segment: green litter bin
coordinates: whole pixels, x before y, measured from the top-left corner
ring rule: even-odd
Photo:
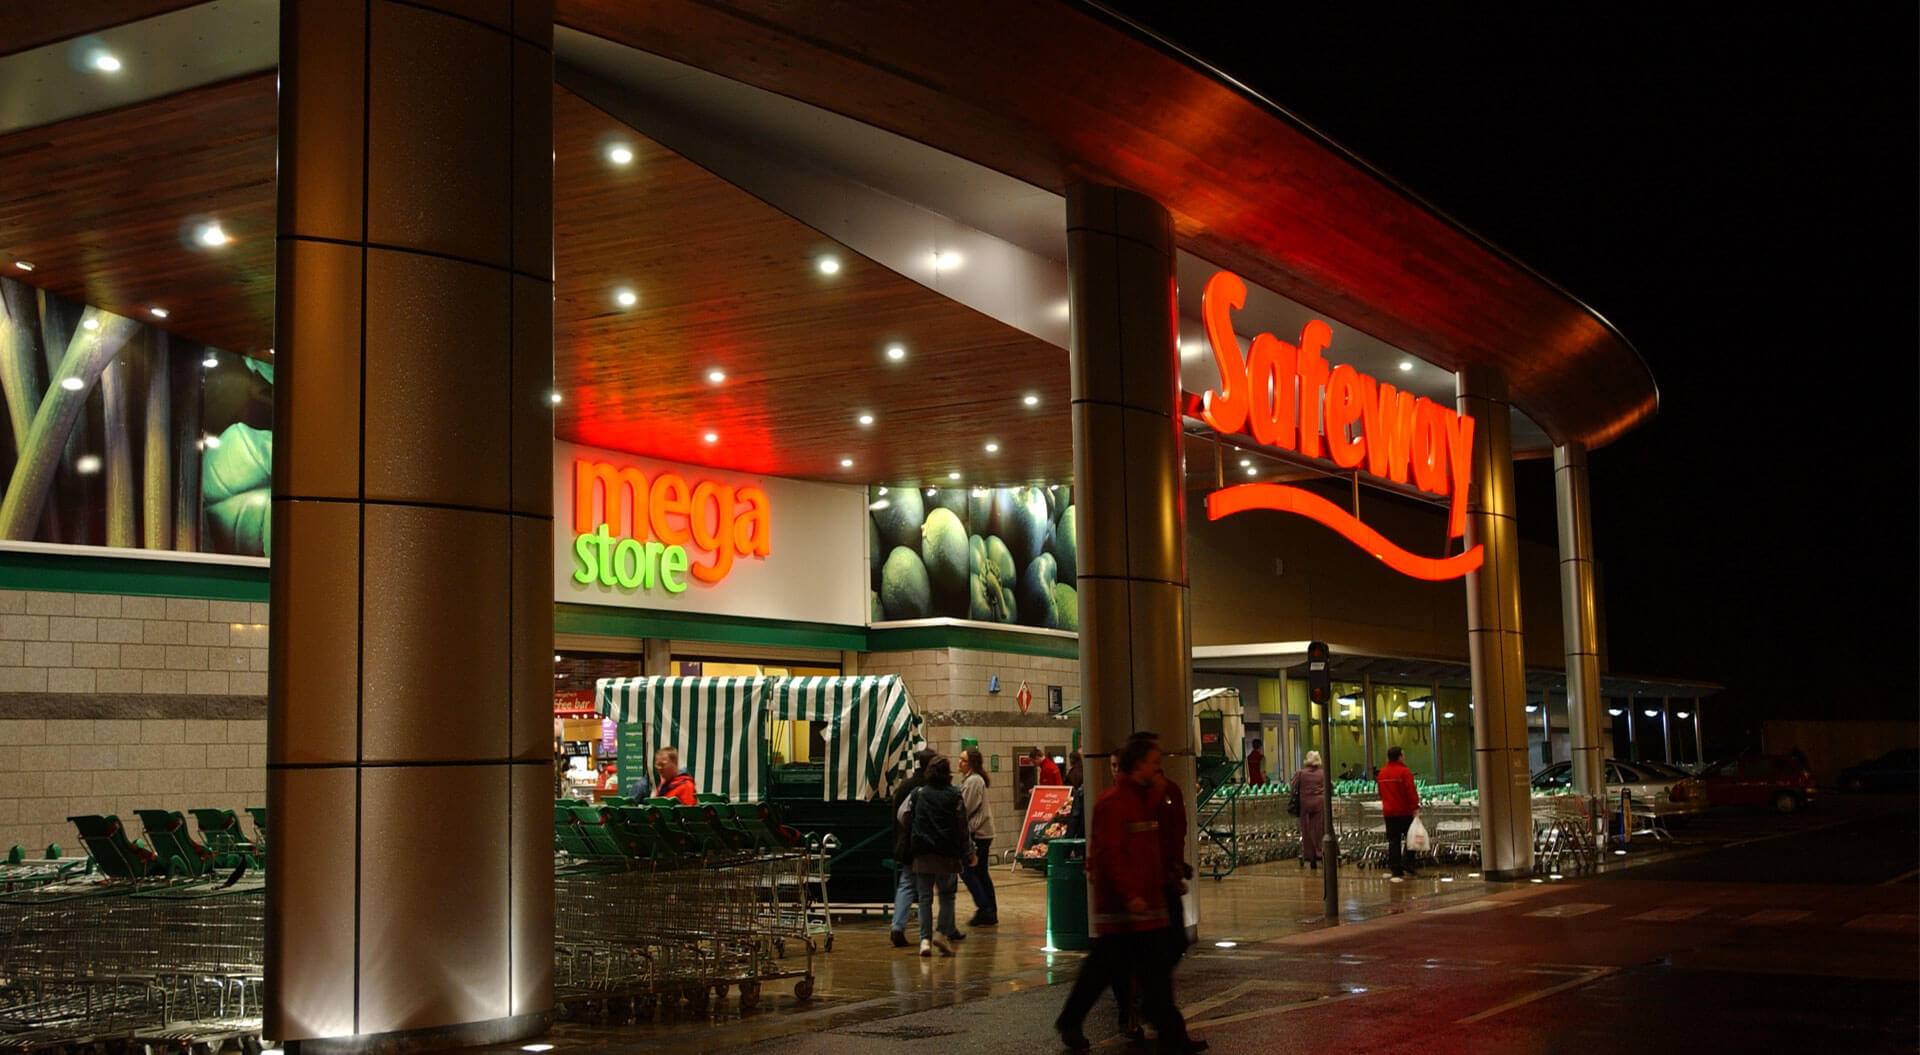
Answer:
[[[1047,864],[1047,916],[1048,948],[1052,950],[1077,951],[1089,948],[1087,890],[1085,871],[1085,839],[1055,838],[1048,843]]]

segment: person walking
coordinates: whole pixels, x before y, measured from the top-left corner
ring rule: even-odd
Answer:
[[[969,921],[970,926],[997,926],[997,899],[988,862],[988,855],[995,833],[987,792],[990,783],[979,748],[969,748],[960,753],[961,792],[971,839],[974,859],[960,874],[976,906],[976,911]]]
[[[1133,738],[1125,745],[1118,760],[1122,778],[1099,796],[1092,814],[1093,829],[1086,865],[1092,885],[1095,943],[1082,965],[1055,1026],[1065,1046],[1075,1051],[1091,1050],[1082,1028],[1086,1016],[1119,970],[1131,964],[1143,1011],[1157,1031],[1159,1051],[1184,1053],[1201,1050],[1188,1036],[1184,1021],[1171,999],[1171,968],[1159,933],[1168,920],[1158,815],[1161,800],[1155,789],[1161,772],[1161,751],[1151,740]]]
[[[1325,828],[1325,806],[1326,776],[1318,750],[1309,750],[1306,755],[1301,769],[1293,777],[1290,793],[1297,802],[1301,845],[1301,860],[1311,869],[1316,870],[1321,857]]]
[[[927,957],[937,949],[943,957],[953,955],[952,942],[964,937],[954,923],[954,905],[958,874],[975,861],[961,792],[953,787],[951,763],[944,757],[935,757],[927,766],[926,780],[910,794],[900,811],[909,820],[911,857],[919,904],[920,956]],[[937,925],[933,907],[937,902]]]
[[[1376,779],[1385,822],[1388,845],[1388,863],[1393,883],[1416,875],[1406,862],[1404,843],[1418,808],[1418,793],[1411,770],[1401,762],[1403,750],[1398,746],[1388,747],[1386,765],[1378,770]]]
[[[916,769],[894,791],[891,803],[894,819],[895,835],[893,851],[896,873],[896,891],[889,938],[895,947],[904,947],[908,944],[905,933],[908,914],[913,908],[917,891],[917,885],[911,866],[910,825],[901,818],[901,806],[916,788],[925,782],[928,765],[938,754],[931,749],[924,749],[916,754]],[[921,910],[924,914],[931,910],[923,905]]]

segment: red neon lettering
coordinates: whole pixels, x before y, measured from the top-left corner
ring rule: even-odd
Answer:
[[[760,487],[743,487],[736,493],[739,500],[747,503],[750,508],[735,522],[734,535],[734,545],[739,555],[765,557],[770,555],[771,541],[770,508],[767,496]]]
[[[689,541],[690,533],[687,525],[690,496],[686,481],[676,474],[668,472],[656,477],[649,495],[649,520],[654,536],[667,545],[684,545]],[[669,517],[678,518],[678,523],[670,522]]]
[[[682,569],[703,582],[718,583],[730,573],[736,556],[768,557],[771,553],[771,505],[762,487],[739,487],[706,480],[695,481],[690,493],[687,481],[677,473],[661,472],[650,485],[640,469],[580,458],[574,461],[574,522],[576,535],[594,535],[604,522],[608,539],[630,538],[645,542],[650,532],[658,541],[647,544],[657,549],[691,544],[709,554],[710,560]]]
[[[1270,509],[1307,516],[1331,528],[1396,571],[1414,578],[1437,581],[1460,577],[1480,567],[1484,556],[1483,546],[1476,545],[1461,553],[1442,559],[1422,557],[1404,550],[1326,499],[1294,487],[1271,484],[1247,484],[1228,487],[1208,495],[1208,517],[1214,520],[1250,509]]]
[[[1203,292],[1202,303],[1203,325],[1215,356],[1224,392],[1209,391],[1203,397],[1201,416],[1216,431],[1226,433],[1238,432],[1246,422],[1249,409],[1248,390],[1252,387],[1248,377],[1248,369],[1231,326],[1231,312],[1245,306],[1246,286],[1236,275],[1223,271],[1212,276]]]
[[[690,521],[691,533],[696,546],[713,554],[710,564],[693,564],[690,570],[696,579],[706,582],[719,582],[731,569],[735,552],[733,514],[735,503],[734,487],[703,481],[695,485],[691,500]]]
[[[1468,483],[1471,479],[1474,421],[1471,416],[1462,414],[1449,414],[1447,418],[1450,469],[1453,488],[1449,509],[1449,537],[1461,537],[1465,535]]]
[[[1256,440],[1264,444],[1293,450],[1295,443],[1295,396],[1297,348],[1263,332],[1253,339],[1247,371],[1251,386],[1249,415],[1251,429]]]
[[[1322,429],[1321,420],[1321,390],[1328,378],[1328,364],[1321,354],[1331,343],[1331,329],[1323,322],[1314,319],[1303,327],[1298,355],[1297,374],[1299,378],[1299,452],[1312,457],[1320,457]]]
[[[1376,384],[1373,379],[1362,375],[1366,388],[1363,398],[1363,428],[1367,438],[1368,470],[1371,474],[1403,484],[1408,482],[1410,453],[1415,417],[1415,397],[1410,393],[1396,391],[1393,385],[1382,382]]]
[[[1349,437],[1348,427],[1363,416],[1365,390],[1362,384],[1362,375],[1350,365],[1342,364],[1332,370],[1327,386],[1326,411],[1326,436],[1331,456],[1335,464],[1343,468],[1357,467],[1366,455],[1369,440],[1365,434],[1357,439]]]
[[[618,468],[608,463],[575,459],[575,499],[574,526],[575,534],[592,533],[600,523],[607,523],[613,535],[624,535],[630,521],[638,533],[635,537],[645,539],[647,485],[644,475],[637,468],[627,467]],[[600,492],[602,516],[594,517],[594,498],[596,489]]]
[[[1415,487],[1438,496],[1448,494],[1446,447],[1448,431],[1444,416],[1453,413],[1430,400],[1423,398],[1416,401],[1416,417],[1410,452]]]

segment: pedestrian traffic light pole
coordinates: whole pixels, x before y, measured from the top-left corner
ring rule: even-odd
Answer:
[[[1340,860],[1334,813],[1335,782],[1332,767],[1333,756],[1330,705],[1330,651],[1324,642],[1314,641],[1309,644],[1307,652],[1309,699],[1321,706],[1322,756],[1323,785],[1325,796],[1323,819],[1324,826],[1322,856],[1326,863],[1323,875],[1326,919],[1333,925],[1339,922],[1338,868]]]

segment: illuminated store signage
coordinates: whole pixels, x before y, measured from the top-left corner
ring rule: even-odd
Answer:
[[[733,569],[736,557],[766,558],[771,552],[771,506],[764,490],[756,486],[737,486],[708,479],[689,480],[675,471],[659,471],[650,479],[637,467],[578,457],[572,461],[574,580],[582,585],[596,583],[631,591],[661,589],[676,595],[688,587],[688,576],[707,584],[720,583]]]
[[[1230,314],[1245,305],[1247,289],[1240,277],[1223,271],[1210,278],[1202,297],[1203,324],[1221,377],[1220,389],[1202,395],[1198,414],[1220,433],[1246,433],[1262,445],[1330,459],[1337,465],[1449,499],[1449,538],[1464,536],[1475,419],[1428,399],[1400,391],[1345,364],[1333,366],[1322,356],[1332,341],[1332,327],[1317,319],[1303,326],[1297,346],[1261,332],[1243,357]],[[1214,519],[1250,508],[1268,508],[1305,515],[1326,524],[1401,573],[1425,579],[1451,579],[1479,567],[1484,553],[1479,545],[1447,559],[1422,558],[1395,545],[1338,506],[1304,490],[1272,483],[1228,487],[1208,497],[1209,518]]]

